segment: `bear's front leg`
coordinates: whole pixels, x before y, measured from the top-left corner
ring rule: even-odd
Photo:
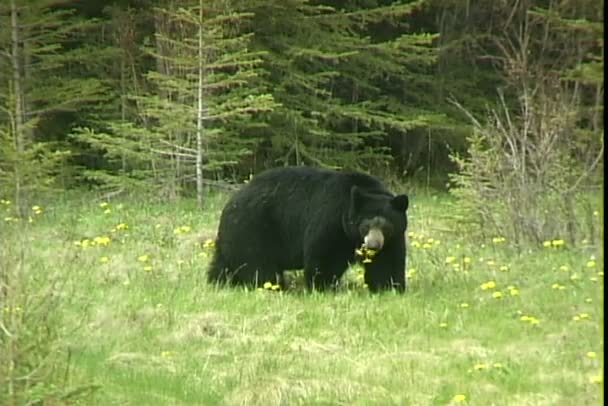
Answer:
[[[364,280],[371,292],[377,292],[383,290],[394,289],[399,292],[404,292],[406,288],[405,267],[405,261],[406,251],[404,238],[396,238],[388,244],[373,258],[371,262],[364,264],[365,270]]]

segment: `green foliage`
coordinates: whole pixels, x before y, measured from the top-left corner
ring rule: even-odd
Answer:
[[[571,137],[573,123],[571,119],[573,110],[561,100],[550,100],[537,98],[523,101],[528,107],[521,118],[512,117],[503,99],[502,111],[492,111],[486,125],[474,120],[475,127],[470,137],[467,157],[453,156],[460,171],[452,176],[455,187],[452,191],[458,198],[458,210],[463,216],[463,226],[475,233],[485,236],[503,236],[523,246],[529,243],[539,244],[565,235],[573,242],[601,239],[600,229],[588,221],[598,210],[594,208],[600,199],[600,191],[596,188],[597,164],[603,153],[603,148],[596,152],[594,162],[574,158],[581,155],[578,145]]]
[[[72,10],[65,8],[51,8],[57,2],[47,0],[27,1],[14,0],[0,4],[0,54],[2,58],[0,65],[0,77],[4,91],[0,92],[0,172],[1,194],[14,197],[17,214],[24,215],[35,193],[56,184],[55,179],[64,172],[62,167],[70,153],[68,147],[61,142],[63,134],[46,134],[45,123],[68,112],[80,110],[88,103],[101,100],[102,85],[101,80],[87,76],[86,61],[91,58],[92,50],[74,42],[96,25],[94,20],[82,20],[73,16]],[[72,72],[71,76],[66,77],[65,72]]]

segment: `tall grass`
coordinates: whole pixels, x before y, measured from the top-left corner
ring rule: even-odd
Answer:
[[[32,222],[3,221],[0,227],[2,238],[2,287],[0,404],[73,403],[92,405],[340,405],[443,405],[459,403],[473,405],[568,405],[599,404],[602,395],[603,359],[603,256],[598,244],[553,240],[544,248],[516,249],[501,236],[476,241],[456,230],[448,214],[451,198],[440,196],[414,196],[409,218],[408,293],[371,295],[364,288],[356,266],[346,275],[342,289],[336,293],[306,294],[296,274],[296,288],[289,291],[219,289],[205,284],[205,273],[212,250],[205,242],[214,238],[224,196],[212,196],[204,213],[195,209],[194,202],[161,205],[132,199],[108,202],[72,200],[42,206],[42,213],[32,215]],[[604,229],[601,216],[593,219],[598,229]],[[17,317],[17,308],[29,317]]]

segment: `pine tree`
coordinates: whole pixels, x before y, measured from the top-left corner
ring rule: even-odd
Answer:
[[[112,124],[112,132],[98,134],[88,131],[83,139],[104,149],[115,159],[119,152],[138,157],[139,163],[132,161],[133,169],[126,174],[131,179],[139,178],[156,185],[170,195],[176,195],[184,184],[196,184],[198,204],[203,202],[204,175],[239,162],[240,157],[250,153],[254,141],[237,136],[253,115],[272,110],[276,105],[271,95],[262,91],[257,81],[260,73],[261,53],[248,50],[251,33],[243,32],[242,27],[251,14],[237,10],[233,1],[198,1],[188,3],[182,7],[155,8],[156,33],[153,44],[149,44],[145,50],[156,60],[156,68],[145,75],[148,83],[147,93],[132,96],[138,108],[138,122]]]
[[[81,108],[83,104],[99,98],[102,88],[98,79],[87,78],[84,63],[90,56],[92,50],[76,45],[76,40],[92,26],[92,22],[85,22],[75,19],[69,9],[58,6],[57,1],[45,0],[11,0],[0,5],[0,83],[4,91],[0,91],[0,172],[1,194],[14,197],[18,214],[24,215],[34,193],[52,186],[60,170],[60,165],[69,154],[56,140],[61,138],[61,134],[41,134],[39,130],[41,121],[52,117],[59,112],[67,112]]]

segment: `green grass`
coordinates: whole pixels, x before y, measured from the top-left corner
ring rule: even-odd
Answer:
[[[30,329],[44,306],[52,306],[54,339],[61,352],[53,360],[62,367],[48,377],[64,391],[94,385],[97,389],[73,397],[73,402],[91,405],[443,405],[457,403],[456,395],[465,395],[464,405],[577,405],[600,404],[604,385],[591,382],[593,376],[603,376],[603,258],[601,248],[567,240],[563,246],[516,251],[508,242],[470,241],[450,223],[448,197],[416,197],[410,212],[408,267],[409,285],[407,294],[370,295],[361,284],[356,266],[347,274],[343,288],[338,293],[306,294],[299,288],[286,292],[217,289],[205,283],[205,273],[212,249],[201,247],[204,241],[214,238],[224,197],[212,196],[204,213],[197,210],[192,202],[162,205],[132,200],[112,203],[103,209],[97,201],[69,200],[48,205],[30,222],[3,221],[0,228],[4,270],[14,270],[20,282],[4,305],[3,323]],[[105,244],[89,244],[97,237],[109,237],[110,243]],[[35,302],[50,290],[52,299]],[[126,224],[129,228],[116,230],[118,224]],[[23,319],[11,319],[19,311]],[[40,345],[32,337],[33,349]],[[7,392],[0,392],[8,402]]]

